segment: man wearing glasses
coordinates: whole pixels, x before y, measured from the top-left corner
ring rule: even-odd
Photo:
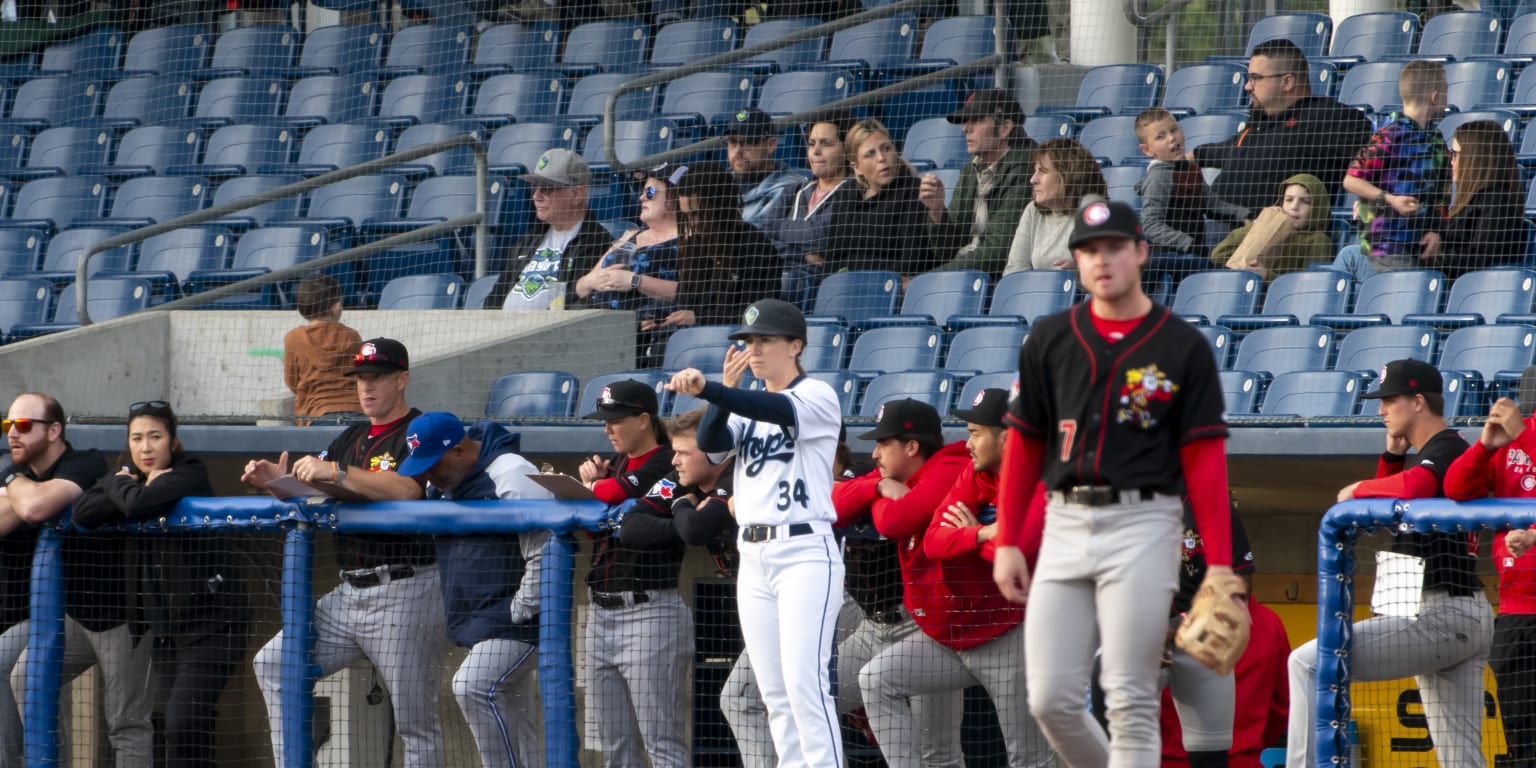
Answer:
[[[30,628],[26,616],[30,564],[38,526],[57,519],[83,492],[107,473],[106,463],[98,451],[75,451],[65,439],[65,413],[56,399],[43,393],[18,395],[0,424],[8,443],[10,458],[0,470],[0,534],[6,543],[6,563],[1,591],[8,618],[20,619],[0,639],[0,766],[21,766],[21,723],[16,702],[28,687],[39,684],[26,678],[26,648]],[[105,713],[117,768],[147,768],[151,765],[153,732],[150,719],[153,697],[150,657],[151,642],[131,633],[127,587],[132,582],[122,536],[77,533],[66,537],[63,551],[66,614],[65,625],[64,680],[69,681],[98,663],[103,673]]]
[[[420,535],[341,534],[334,537],[341,584],[318,601],[313,618],[317,634],[315,658],[323,678],[366,657],[377,670],[394,707],[395,722],[404,746],[406,768],[438,768],[444,765],[444,742],[436,711],[446,634],[444,609],[432,537]],[[261,459],[248,462],[241,480],[278,496],[290,495],[270,484],[286,475],[334,498],[356,502],[422,499],[424,481],[397,474],[415,438],[406,427],[422,412],[407,405],[404,395],[410,379],[406,346],[393,339],[377,338],[362,342],[346,375],[355,377],[361,409],[370,422],[347,428],[319,455],[299,458],[288,473],[286,451],[275,464]],[[280,632],[258,652],[252,664],[268,708],[275,759],[283,763],[283,737],[281,729],[281,653],[284,635]]]
[[[1286,178],[1299,174],[1312,174],[1326,183],[1331,200],[1342,200],[1341,184],[1352,159],[1371,136],[1371,123],[1360,111],[1328,97],[1311,95],[1309,62],[1297,46],[1285,38],[1263,42],[1252,50],[1245,87],[1251,101],[1247,127],[1228,140],[1196,147],[1191,156],[1200,166],[1222,170],[1211,189],[1218,198],[1248,209],[1250,218],[1273,201],[1274,192]]]

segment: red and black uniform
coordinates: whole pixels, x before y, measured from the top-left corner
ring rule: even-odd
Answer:
[[[418,409],[412,408],[401,419],[382,425],[358,424],[344,430],[318,458],[324,461],[335,461],[352,471],[361,470],[371,472],[396,471],[410,450],[406,440],[406,430],[411,420],[422,414]],[[436,550],[431,535],[414,535],[338,533],[335,538],[337,563],[343,571],[378,568],[384,566],[396,567],[390,578],[405,578],[408,568],[436,564]]]
[[[1447,428],[1433,436],[1417,453],[1415,466],[1407,467],[1407,456],[1388,453],[1380,455],[1376,477],[1359,483],[1354,491],[1355,498],[1428,498],[1448,496],[1445,480],[1448,470],[1468,447],[1456,430]],[[1403,533],[1393,537],[1391,551],[1424,559],[1423,589],[1444,589],[1452,597],[1465,597],[1481,593],[1484,587],[1476,574],[1475,538],[1466,534],[1434,533]]]
[[[1204,578],[1207,568],[1206,545],[1190,508],[1186,504],[1183,515],[1183,531],[1181,543],[1181,565],[1178,590],[1174,598],[1172,609],[1174,616],[1187,612]],[[1231,565],[1236,574],[1250,574],[1255,571],[1254,556],[1245,531],[1234,505],[1230,514],[1231,550]]]
[[[683,554],[683,543],[676,538],[650,546],[630,546],[615,531],[613,535],[602,535],[596,539],[591,568],[587,577],[588,586],[596,594],[622,597],[622,593],[632,593],[636,601],[643,602],[639,595],[652,590],[676,588]],[[672,472],[671,462],[673,454],[670,446],[662,445],[641,456],[616,455],[611,459],[609,476],[594,482],[593,491],[604,503],[615,504],[631,498],[637,499],[628,515],[638,514],[670,519],[672,502],[676,495],[676,483],[665,480]]]

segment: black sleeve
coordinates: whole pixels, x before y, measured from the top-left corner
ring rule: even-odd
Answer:
[[[1249,541],[1234,504],[1232,509],[1230,529],[1233,548],[1232,559],[1233,571],[1239,574],[1247,574],[1255,572],[1254,556]]]
[[[345,463],[344,459],[349,456],[354,441],[351,436],[356,427],[348,427],[335,437],[324,452],[319,458],[330,461],[336,461],[346,466],[352,466]]]
[[[648,505],[636,502],[619,526],[619,539],[623,544],[635,547],[652,547],[671,543],[679,539],[679,535],[672,518],[663,517],[650,513]]]
[[[719,488],[696,505],[690,499],[679,499],[672,507],[676,529],[679,537],[688,545],[707,545],[725,531],[734,526],[735,522],[728,508],[730,491],[724,488]]]
[[[124,519],[123,513],[109,498],[105,486],[112,479],[110,475],[101,479],[98,484],[87,490],[73,504],[73,522],[78,528],[95,528],[120,522]]]
[[[111,475],[101,481],[112,503],[129,518],[137,520],[151,519],[169,513],[181,499],[191,496],[206,496],[212,494],[206,466],[198,461],[184,461],[150,483],[144,484],[134,477]]]
[[[83,490],[91,488],[107,471],[106,463],[100,452],[94,450],[73,452],[68,456],[60,460],[49,479],[63,479],[74,483]]]
[[[700,398],[710,403],[719,405],[722,410],[740,415],[754,421],[762,421],[790,428],[796,424],[796,417],[793,403],[786,394],[761,391],[753,391],[727,387],[718,382],[707,381]],[[732,446],[718,447],[706,446],[711,451],[727,450]]]
[[[663,446],[651,454],[644,464],[637,466],[629,465],[626,461],[622,472],[614,472],[613,476],[629,498],[639,498],[645,495],[657,482],[666,477],[673,471],[671,464],[673,453],[669,446]],[[609,466],[616,466],[620,463],[614,460]]]
[[[1186,332],[1187,366],[1184,388],[1179,394],[1180,428],[1180,444],[1207,438],[1228,436],[1228,429],[1225,419],[1225,401],[1213,352],[1208,344],[1199,343],[1202,337],[1180,318],[1170,317],[1167,322],[1177,325]]]

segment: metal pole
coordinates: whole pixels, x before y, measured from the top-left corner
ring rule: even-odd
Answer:
[[[1009,91],[1008,62],[1008,56],[1010,40],[1006,10],[1006,0],[994,0],[993,6],[994,26],[994,54],[1003,58],[994,69],[994,87]],[[1018,127],[1022,134],[1022,126]]]

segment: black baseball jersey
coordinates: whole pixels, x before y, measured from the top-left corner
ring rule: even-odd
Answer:
[[[1477,562],[1468,533],[1406,533],[1395,535],[1391,547],[1392,551],[1424,559],[1423,589],[1444,589],[1454,595],[1467,596],[1484,588],[1476,573]],[[1421,467],[1433,473],[1437,481],[1435,497],[1444,497],[1444,476],[1451,463],[1465,451],[1468,445],[1456,430],[1447,428],[1433,436],[1416,454],[1405,470]]]
[[[619,529],[598,538],[595,543],[591,568],[587,576],[588,587],[599,592],[612,593],[676,588],[684,551],[683,542],[675,537],[649,545],[632,545],[624,541],[623,524]],[[634,464],[628,455],[618,454],[611,459],[612,475],[620,480],[627,492],[630,488],[646,488],[646,492],[636,498],[625,519],[641,514],[671,520],[673,500],[680,495],[675,472],[671,467],[672,453],[670,446],[662,445],[648,455],[642,464]]]
[[[411,420],[422,414],[412,407],[407,415],[387,425],[377,435],[369,435],[373,428],[367,423],[355,425],[342,432],[318,458],[337,462],[353,471],[395,472],[409,452],[405,432]],[[336,556],[339,567],[344,570],[379,567],[385,565],[428,565],[436,562],[435,547],[431,536],[379,534],[338,534],[336,538]]]
[[[1183,511],[1181,545],[1181,566],[1179,574],[1179,586],[1173,601],[1173,614],[1186,613],[1203,581],[1207,568],[1207,562],[1204,551],[1204,542],[1190,506],[1186,500]],[[1255,569],[1253,554],[1234,502],[1230,512],[1232,551],[1231,560],[1233,571],[1239,574],[1253,573]]]
[[[1154,304],[1148,315],[1122,339],[1110,344],[1094,327],[1087,301],[1036,323],[1021,350],[1019,370],[1006,421],[1026,437],[1042,440],[1047,448],[1042,478],[1048,490],[1063,490],[1075,485],[1107,485],[1122,489],[1151,489],[1165,494],[1184,495],[1178,447],[1196,439],[1227,436],[1222,389],[1213,355],[1204,337],[1165,307]]]

